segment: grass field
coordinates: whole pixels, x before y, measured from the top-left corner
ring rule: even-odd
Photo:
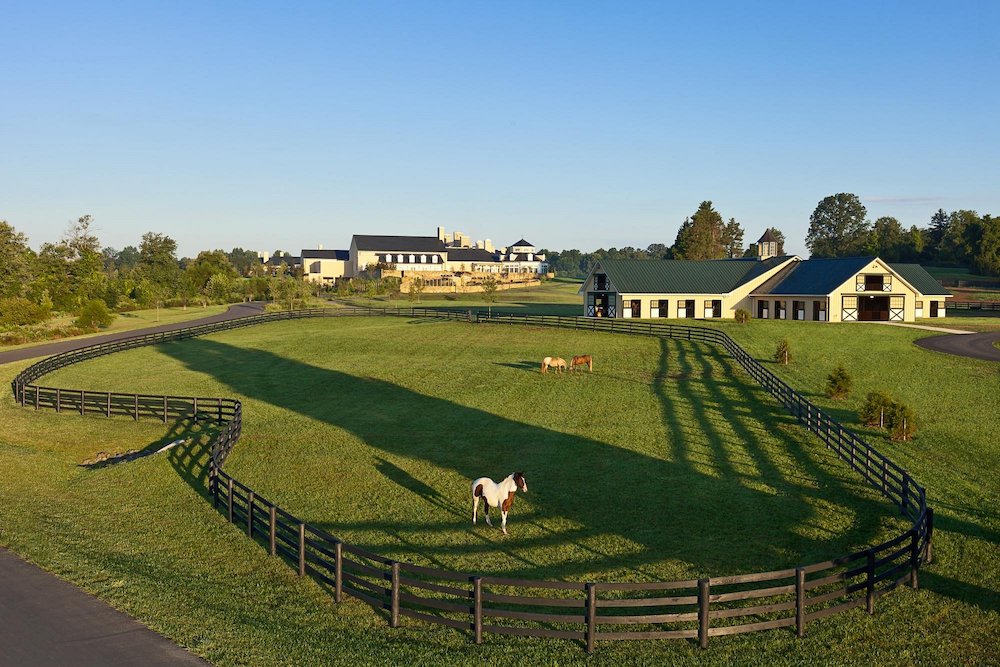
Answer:
[[[121,354],[61,371],[46,384],[245,397],[246,434],[229,462],[229,470],[290,510],[368,548],[420,563],[549,578],[641,580],[771,569],[827,557],[879,539],[900,521],[836,460],[770,402],[712,347],[579,332],[391,320],[314,321],[274,324]],[[580,648],[567,642],[492,637],[476,648],[460,633],[413,623],[396,632],[360,602],[334,606],[321,590],[266,555],[199,498],[203,482],[198,443],[170,455],[93,471],[76,465],[92,453],[172,440],[183,427],[17,411],[8,395],[0,407],[6,427],[0,446],[0,513],[0,542],[95,593],[219,664],[467,663],[470,658],[542,664],[584,661]],[[755,321],[747,326],[723,325],[759,358],[769,357],[778,336],[791,339],[795,363],[775,370],[848,421],[863,391],[884,386],[914,406],[921,421],[917,441],[880,446],[924,483],[937,513],[936,562],[921,574],[925,592],[901,591],[881,601],[874,620],[858,610],[813,624],[803,641],[781,631],[713,641],[707,654],[682,641],[601,646],[588,662],[612,664],[696,660],[700,662],[981,663],[997,660],[1000,525],[995,512],[999,373],[995,365],[925,352],[910,344],[925,332],[889,327]],[[467,480],[480,474],[504,475],[523,467],[532,491],[515,502],[508,536],[468,525]],[[593,352],[595,374],[559,378],[537,374],[540,355]],[[818,396],[826,373],[841,360],[859,383],[853,398],[837,403]],[[0,367],[6,383],[21,365]]]
[[[210,316],[226,311],[231,305],[211,305],[207,307],[193,306],[186,308],[160,308],[158,315],[156,309],[139,310],[123,313],[117,313],[108,328],[73,338],[84,338],[186,321]],[[59,338],[31,342],[15,345],[0,345],[0,350],[10,350],[40,345],[67,338]],[[53,327],[70,326],[75,318],[71,315],[60,315],[48,321],[46,325]]]

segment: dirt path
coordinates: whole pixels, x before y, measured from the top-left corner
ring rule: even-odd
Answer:
[[[0,352],[0,365],[16,361],[53,355],[91,345],[119,340],[139,335],[175,330],[198,325],[224,321],[261,313],[263,309],[263,302],[251,302],[232,305],[226,312],[198,319],[98,336],[62,340],[4,352]]]

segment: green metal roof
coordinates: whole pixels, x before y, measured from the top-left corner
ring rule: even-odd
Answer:
[[[908,283],[923,295],[941,295],[952,296],[952,293],[946,289],[935,279],[919,264],[890,264],[889,266],[901,277]]]
[[[787,261],[791,257],[785,256],[761,261],[753,258],[706,260],[602,260],[597,263],[609,277],[614,288],[621,293],[661,293],[720,294],[727,293]]]
[[[824,295],[829,294],[856,275],[860,270],[874,260],[874,257],[848,257],[846,258],[826,258],[803,260],[794,264],[790,272],[779,282],[770,289],[768,293],[778,295]]]

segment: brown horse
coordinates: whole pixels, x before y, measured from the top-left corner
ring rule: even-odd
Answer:
[[[579,366],[587,366],[591,373],[593,369],[593,361],[591,355],[574,355],[569,366],[569,370],[572,371]]]
[[[567,364],[564,359],[557,357],[546,357],[542,360],[541,367],[541,371],[543,374],[547,373],[547,369],[552,368],[557,372],[561,372],[567,369]]]

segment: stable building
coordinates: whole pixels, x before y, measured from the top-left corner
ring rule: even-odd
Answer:
[[[916,319],[945,317],[946,299],[953,296],[918,264],[891,264],[877,257],[865,257],[803,260],[796,256],[776,256],[777,240],[766,235],[757,244],[757,258],[705,260],[603,260],[595,264],[580,289],[586,317],[732,319],[740,308],[760,319],[786,319],[836,322],[867,321],[912,322]]]

